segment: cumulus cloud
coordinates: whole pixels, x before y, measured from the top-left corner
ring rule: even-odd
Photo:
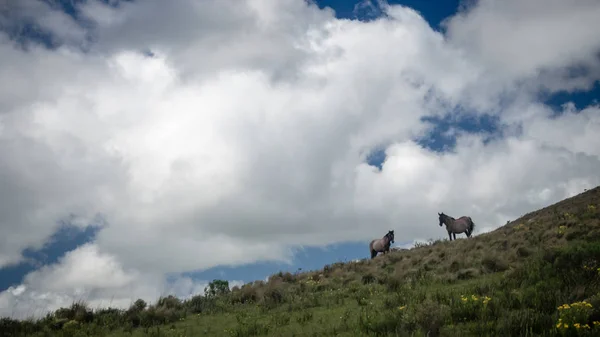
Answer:
[[[77,21],[62,11],[60,7],[53,5],[52,1],[29,1],[7,0],[0,4],[0,28],[14,36],[20,39],[24,30],[32,30],[37,34],[46,36],[50,43],[54,44],[59,43],[83,43],[86,39],[86,31]]]
[[[471,56],[486,64],[495,80],[509,86],[517,80],[534,83],[534,89],[542,87],[551,91],[589,89],[600,76],[600,37],[594,33],[600,29],[600,23],[597,19],[600,15],[600,7],[596,0],[580,0],[569,2],[558,0],[510,0],[504,1],[480,0],[467,7],[458,14],[449,18],[445,23],[449,38],[456,44],[465,47]]]
[[[164,275],[146,274],[133,270],[125,270],[116,256],[100,252],[98,246],[94,244],[87,244],[67,253],[56,265],[46,266],[27,275],[22,284],[8,289],[0,294],[0,315],[24,317],[45,315],[47,311],[69,306],[76,301],[85,301],[91,308],[97,308],[109,306],[121,308],[128,308],[135,299],[141,298],[150,303],[154,303],[160,296],[173,295],[184,298],[203,293],[209,281],[201,280],[193,280],[188,277],[180,277],[173,281],[168,281]],[[230,287],[243,284],[239,281],[230,281]]]
[[[222,265],[237,265],[263,260],[290,261],[294,245],[321,245],[379,237],[393,227],[400,242],[442,237],[447,233],[437,225],[437,212],[472,216],[479,231],[488,231],[525,212],[575,194],[600,183],[597,173],[600,166],[597,142],[598,106],[591,106],[579,112],[567,106],[562,117],[550,119],[550,109],[534,101],[535,96],[501,88],[543,76],[535,68],[559,71],[573,62],[591,60],[588,45],[596,37],[580,38],[581,50],[569,43],[570,57],[550,59],[543,53],[520,65],[502,64],[481,34],[504,22],[502,18],[479,19],[490,5],[485,1],[450,21],[448,37],[434,31],[418,13],[406,7],[380,5],[387,18],[366,22],[336,20],[332,12],[302,1],[276,0],[163,2],[158,0],[124,4],[114,9],[93,1],[81,6],[81,14],[97,23],[89,33],[97,40],[85,54],[68,42],[56,51],[38,48],[22,51],[6,38],[0,43],[8,61],[0,64],[0,74],[15,74],[15,64],[27,75],[0,82],[0,156],[11,159],[0,164],[1,207],[0,218],[0,267],[19,261],[25,247],[39,247],[56,229],[58,219],[75,215],[83,225],[100,215],[107,224],[93,242],[67,254],[60,262],[29,274],[21,285],[0,293],[0,308],[9,308],[21,302],[21,313],[33,307],[55,308],[83,295],[93,304],[104,303],[115,294],[115,303],[124,307],[137,297],[151,300],[167,290],[186,295],[204,287],[196,281],[183,278],[168,286],[164,276]],[[503,133],[488,143],[482,134],[458,133],[455,149],[441,154],[419,146],[415,140],[432,130],[422,117],[461,111],[465,107],[477,108],[472,113],[494,112],[500,116]],[[387,158],[380,171],[364,162],[368,152],[378,147],[386,148]],[[508,38],[497,40],[493,48],[516,48]],[[524,36],[535,35],[538,29],[523,23]],[[519,15],[515,22],[529,22]],[[153,57],[141,53],[151,49]]]
[[[366,19],[375,19],[381,16],[382,12],[380,7],[387,5],[382,1],[363,0],[358,2],[354,5],[353,12],[354,17],[360,17]]]

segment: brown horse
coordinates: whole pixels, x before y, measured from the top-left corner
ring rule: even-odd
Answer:
[[[444,223],[445,225],[451,242],[452,240],[452,235],[454,238],[456,241],[456,234],[464,233],[470,238],[472,234],[475,225],[470,216],[463,216],[457,219],[443,213],[438,213],[439,219],[439,224],[440,228]]]
[[[394,243],[394,230],[390,230],[384,237],[380,239],[375,239],[370,242],[369,247],[371,255],[371,259],[375,258],[380,251],[384,254],[389,253],[390,249],[390,243]]]

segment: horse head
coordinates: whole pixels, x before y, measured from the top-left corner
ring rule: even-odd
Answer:
[[[439,225],[440,227],[444,224],[445,220],[445,215],[442,211],[442,213],[438,213]]]
[[[386,236],[392,244],[393,242],[394,244],[394,232],[395,231],[391,230],[386,234]]]

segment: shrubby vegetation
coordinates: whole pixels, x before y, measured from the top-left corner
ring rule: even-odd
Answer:
[[[203,294],[183,301],[172,296],[161,298],[152,305],[138,299],[128,310],[107,309],[91,310],[83,303],[74,303],[71,307],[58,310],[37,321],[17,321],[5,318],[0,321],[0,331],[6,336],[310,336],[600,336],[600,187],[541,210],[526,215],[494,231],[473,238],[454,241],[431,241],[409,250],[400,250],[373,260],[327,265],[322,270],[295,274],[281,272],[271,277],[268,282],[259,281],[230,289],[227,281],[214,280]]]

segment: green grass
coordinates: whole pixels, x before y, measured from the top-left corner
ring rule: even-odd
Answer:
[[[399,250],[373,260],[327,265],[321,270],[298,274],[280,273],[273,275],[268,282],[259,281],[230,289],[226,281],[215,280],[205,296],[198,296],[185,301],[172,297],[162,298],[150,307],[140,300],[127,310],[89,310],[83,302],[55,312],[38,321],[18,321],[7,319],[0,320],[0,330],[7,336],[317,336],[583,336],[600,335],[600,186],[579,195],[526,215],[491,232],[467,239],[436,241],[407,250]]]

